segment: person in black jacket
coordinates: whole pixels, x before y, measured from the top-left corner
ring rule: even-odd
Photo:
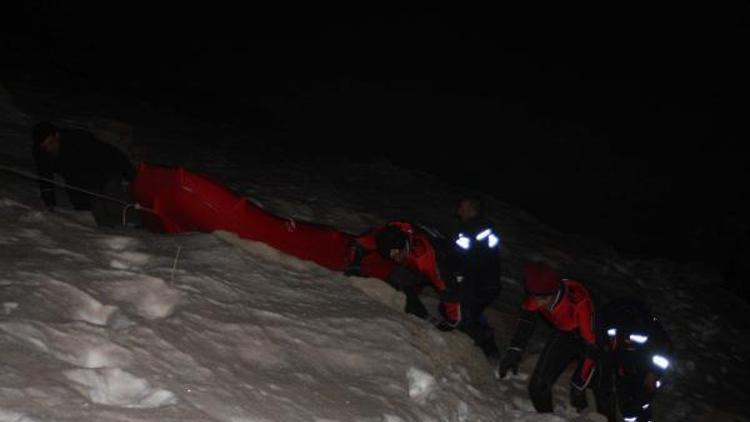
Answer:
[[[459,203],[456,213],[460,220],[460,224],[454,239],[454,247],[457,257],[459,287],[462,315],[460,329],[468,334],[489,360],[494,362],[499,360],[500,354],[495,339],[494,330],[487,321],[484,311],[499,295],[501,288],[501,272],[499,251],[500,247],[500,238],[493,224],[482,216],[480,199],[472,197],[464,197]]]
[[[601,372],[596,389],[602,399],[602,409],[598,410],[607,416],[609,421],[641,422],[654,421],[652,401],[656,393],[663,385],[665,375],[672,362],[672,345],[667,333],[645,304],[635,299],[617,299],[604,307],[600,316],[599,342],[602,346]],[[622,419],[618,418],[617,413],[622,414]]]
[[[33,156],[40,181],[40,193],[46,209],[53,210],[57,204],[54,187],[51,181],[55,174],[59,174],[68,186],[67,191],[72,206],[77,210],[91,210],[97,225],[101,227],[113,227],[123,224],[124,205],[127,197],[123,185],[123,181],[132,181],[135,175],[134,167],[127,156],[117,148],[99,140],[91,133],[83,130],[59,128],[48,122],[40,122],[33,127]]]

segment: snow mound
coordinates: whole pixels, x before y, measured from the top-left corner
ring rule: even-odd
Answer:
[[[382,280],[374,278],[350,277],[349,282],[352,286],[358,289],[371,299],[383,304],[396,311],[402,311],[405,309],[406,299],[405,295],[401,292],[393,288]]]
[[[0,330],[10,337],[32,346],[37,350],[48,353],[57,359],[83,368],[96,368],[120,366],[128,366],[132,361],[132,354],[129,350],[106,339],[101,330],[78,324],[47,324],[36,322],[6,322],[0,323]]]
[[[244,251],[255,257],[270,261],[283,266],[286,268],[297,271],[314,271],[319,273],[323,271],[328,272],[328,270],[311,261],[303,260],[287,254],[264,243],[241,238],[234,233],[221,230],[213,232],[214,236],[229,243],[238,247]]]
[[[105,368],[103,369],[81,369],[71,370],[64,373],[65,377],[72,382],[72,387],[94,403],[112,406],[134,408],[154,408],[176,404],[177,400],[176,396],[170,391],[153,387],[147,380],[138,377],[119,368]]]
[[[131,306],[137,315],[147,319],[157,319],[169,317],[182,300],[182,292],[170,286],[160,278],[141,274],[133,274],[124,279],[110,281],[105,279],[113,275],[103,271],[102,278],[106,280],[94,283],[93,287],[116,302],[123,302]]]
[[[122,251],[127,249],[132,248],[138,245],[138,240],[131,237],[121,236],[109,236],[98,241],[104,247],[116,251]]]
[[[0,408],[0,422],[38,422],[38,420],[17,412]]]
[[[116,306],[103,304],[87,293],[68,283],[51,279],[45,281],[43,287],[35,290],[21,302],[20,307],[32,311],[44,309],[46,313],[51,314],[52,319],[69,319],[83,321],[96,325],[106,325],[110,318],[117,310]]]
[[[406,375],[408,382],[408,391],[411,398],[419,403],[424,403],[436,387],[436,383],[435,379],[431,374],[416,368],[411,367],[408,371]]]

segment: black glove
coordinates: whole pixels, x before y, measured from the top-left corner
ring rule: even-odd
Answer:
[[[344,273],[347,276],[360,276],[362,275],[361,270],[361,265],[358,264],[360,263],[351,263],[345,268]]]
[[[434,326],[441,331],[446,332],[454,330],[457,327],[458,323],[453,323],[443,319],[433,317],[429,317],[429,322]]]
[[[354,241],[350,247],[349,254],[347,258],[347,266],[344,271],[344,274],[348,276],[362,276],[361,267],[361,261],[366,252],[363,247]]]
[[[585,392],[585,390],[580,390],[576,388],[570,388],[570,402],[572,406],[576,408],[579,413],[588,407],[588,404]]]
[[[519,367],[521,359],[521,352],[516,349],[508,349],[505,355],[500,362],[495,374],[496,378],[499,379],[505,378],[506,375],[509,370],[512,370],[514,375],[518,374]]]

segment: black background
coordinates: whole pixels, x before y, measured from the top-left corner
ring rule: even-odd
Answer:
[[[406,167],[430,171],[459,185],[483,189],[520,206],[563,231],[598,235],[628,252],[712,263],[723,269],[748,243],[748,164],[742,146],[747,139],[748,7],[745,3],[707,3],[700,5],[536,5],[484,8],[479,6],[395,7],[373,4],[368,8],[284,5],[240,9],[236,4],[213,2],[156,6],[125,3],[91,5],[33,1],[6,8],[3,41],[4,79],[24,77],[61,94],[92,91],[146,107],[154,114],[177,114],[208,125],[232,126],[247,134],[236,143],[269,142],[302,154],[337,155],[363,161],[382,156]]]

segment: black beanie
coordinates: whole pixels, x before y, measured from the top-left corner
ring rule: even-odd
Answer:
[[[387,226],[374,234],[377,250],[385,258],[390,259],[390,251],[393,249],[402,249],[406,247],[407,239],[407,234],[405,233],[399,228],[395,226]]]

